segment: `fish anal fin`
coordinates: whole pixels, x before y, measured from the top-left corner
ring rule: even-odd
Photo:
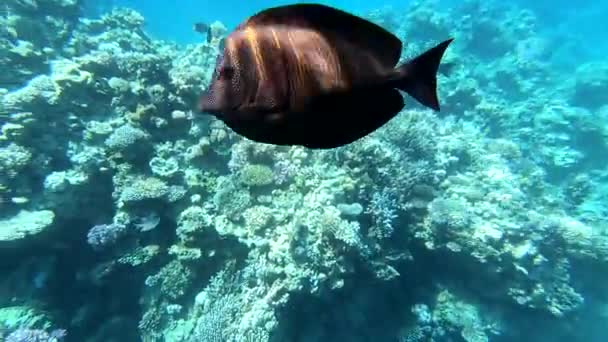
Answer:
[[[287,110],[285,102],[285,98],[278,88],[274,86],[268,81],[261,81],[256,93],[246,102],[239,107],[239,111],[246,113],[251,116],[271,122],[275,122],[281,119],[282,115],[278,115],[279,113],[283,113]]]
[[[318,123],[314,135],[309,135],[302,145],[313,149],[326,149],[338,147],[349,144],[368,135],[384,125],[402,110],[404,103],[403,97],[397,89],[377,88],[361,88],[348,92],[338,92],[320,96],[315,102],[314,107],[311,111],[312,117],[308,117],[309,121],[314,121]]]

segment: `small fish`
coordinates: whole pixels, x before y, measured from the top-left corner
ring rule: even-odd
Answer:
[[[249,18],[226,37],[223,54],[219,56],[209,89],[201,96],[198,109],[202,112],[216,116],[237,133],[254,141],[278,145],[301,145],[309,148],[328,149],[349,144],[375,131],[399,113],[405,105],[399,90],[404,91],[424,105],[435,110],[439,110],[436,88],[436,75],[442,56],[453,39],[448,39],[406,63],[397,67],[403,43],[394,35],[377,25],[361,18],[331,7],[315,4],[296,4],[267,9]]]
[[[204,35],[207,43],[210,44],[212,43],[215,36],[214,33],[214,29],[213,25],[215,25],[215,23],[210,25],[202,22],[198,22],[200,23],[195,23],[193,26],[194,31],[195,31]],[[224,43],[225,39],[223,38],[219,38],[218,47],[220,51],[224,51]],[[223,29],[223,24],[222,27]]]
[[[207,43],[210,43],[212,36],[211,30],[211,26],[205,23],[199,22],[200,23],[195,23],[193,26],[193,30],[204,35],[205,35]]]

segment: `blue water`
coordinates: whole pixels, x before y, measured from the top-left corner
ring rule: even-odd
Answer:
[[[193,31],[193,24],[221,22],[230,32],[247,17],[263,9],[297,2],[272,0],[170,1],[117,0],[43,1],[2,0],[0,10],[0,342],[326,342],[519,342],[608,342],[608,50],[608,1],[438,0],[433,1],[337,0],[319,2],[370,19],[393,33],[404,43],[401,64],[448,38],[454,38],[438,69],[437,90],[441,111],[433,111],[412,97],[417,87],[404,92],[405,108],[380,128],[351,144],[327,150],[267,144],[247,139],[220,118],[196,110],[200,96],[210,90],[223,35],[207,37]],[[348,129],[358,118],[352,106],[335,129],[336,135]],[[322,117],[304,137],[315,140],[332,121]],[[373,97],[369,102],[381,109],[386,103]]]
[[[211,22],[218,20],[225,24],[228,28],[234,28],[242,19],[268,7],[298,2],[290,1],[263,0],[252,2],[230,1],[180,1],[178,5],[173,1],[167,1],[143,2],[126,0],[124,1],[114,1],[115,6],[129,6],[138,9],[146,18],[147,22],[146,27],[150,33],[159,38],[182,43],[193,43],[200,40],[198,36],[192,32],[192,24],[198,22]],[[362,13],[388,4],[387,2],[378,0],[370,1],[357,0],[353,1],[342,0],[338,1],[323,1],[319,2],[346,10]]]
[[[220,21],[229,28],[235,27],[242,19],[268,7],[292,3],[304,3],[306,2],[266,0],[253,2],[229,1],[180,1],[178,5],[172,1],[143,2],[134,0],[108,0],[96,5],[104,9],[114,6],[124,6],[135,8],[145,16],[147,32],[157,38],[182,44],[197,43],[202,38],[192,30],[192,23]],[[592,1],[580,1],[574,6],[572,2],[566,1],[543,2],[511,1],[519,7],[533,10],[537,17],[540,32],[548,38],[559,40],[566,51],[559,51],[562,61],[567,64],[576,64],[582,60],[601,59],[608,49],[605,42],[605,32],[608,32],[608,23],[604,19],[608,14],[608,8],[602,2]],[[409,1],[357,0],[318,1],[359,15],[383,7],[391,7],[397,9],[407,8]],[[442,0],[439,6],[447,8],[458,4],[460,1]]]
[[[162,0],[151,2],[144,2],[133,0],[114,0],[115,6],[127,6],[135,8],[146,17],[146,27],[149,33],[159,38],[184,44],[198,42],[201,38],[191,30],[192,23],[220,21],[230,28],[236,26],[242,19],[268,7],[292,3],[304,3],[306,2],[290,1],[262,0],[253,2],[244,2],[235,0],[215,1],[206,0],[202,1],[180,1],[178,5],[173,1]],[[539,28],[546,36],[561,40],[563,44],[571,45],[567,51],[562,53],[572,55],[567,57],[568,62],[574,63],[583,59],[601,59],[608,49],[605,39],[605,32],[608,32],[608,23],[605,19],[608,15],[608,7],[601,2],[585,0],[574,4],[570,1],[554,1],[549,3],[541,1],[515,1],[509,2],[523,8],[529,8],[535,12],[541,26]],[[329,5],[354,13],[363,14],[367,11],[388,6],[398,9],[407,7],[410,1],[362,0],[317,1]],[[450,7],[460,2],[452,0],[442,0],[441,6]]]

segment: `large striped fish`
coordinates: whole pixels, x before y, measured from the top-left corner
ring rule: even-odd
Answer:
[[[383,28],[361,18],[330,7],[314,4],[297,4],[267,9],[249,18],[227,36],[209,88],[200,98],[199,111],[217,116],[238,133],[254,141],[279,145],[300,145],[312,148],[332,148],[348,144],[376,130],[402,110],[405,101],[399,91],[405,91],[424,105],[439,111],[436,89],[436,73],[443,54],[452,39],[447,40],[397,68],[402,48],[401,41]]]

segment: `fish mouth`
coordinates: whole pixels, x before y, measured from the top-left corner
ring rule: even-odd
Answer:
[[[225,109],[219,108],[219,106],[207,106],[199,103],[198,109],[199,113],[203,114],[204,115],[208,115],[213,116],[221,120],[224,116]]]
[[[198,111],[202,113],[213,114],[219,111],[219,107],[216,102],[216,101],[213,100],[213,93],[209,91],[202,93],[201,95],[198,102],[197,107]]]
[[[202,95],[198,103],[197,110],[202,113],[216,116],[217,118],[224,116],[224,113],[237,112],[241,109],[240,105],[229,106],[226,104],[219,103],[211,99],[214,99],[206,95]]]
[[[220,109],[212,108],[201,108],[199,107],[198,109],[201,114],[210,115],[214,116],[219,117],[222,115],[222,111],[218,110]]]
[[[199,101],[197,105],[197,111],[201,113],[210,113],[210,112],[205,104],[201,101]]]

